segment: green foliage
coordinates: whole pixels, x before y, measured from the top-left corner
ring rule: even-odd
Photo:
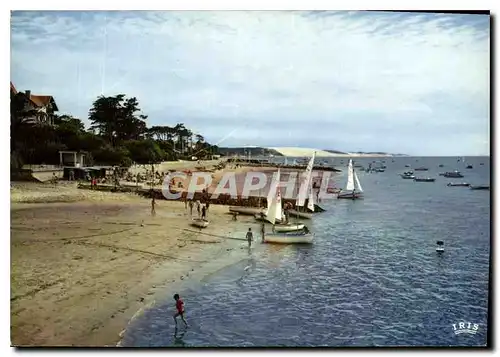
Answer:
[[[161,162],[164,158],[165,154],[156,142],[150,139],[144,140],[132,140],[125,143],[125,146],[128,150],[130,154],[129,156],[132,160],[138,164],[142,164],[157,163]]]
[[[133,164],[150,164],[167,160],[188,159],[192,156],[203,158],[218,153],[218,148],[207,143],[202,135],[195,134],[182,123],[171,126],[153,126],[147,129],[146,122],[147,116],[140,114],[139,103],[135,97],[127,98],[122,94],[110,97],[99,96],[94,102],[89,112],[90,127],[87,132],[82,121],[69,115],[53,116],[53,125],[33,124],[25,119],[33,117],[33,112],[25,109],[26,99],[21,95],[11,96],[11,169],[19,168],[23,163],[38,164],[43,163],[56,165],[59,161],[58,150],[86,151],[90,162],[96,164],[129,166]]]

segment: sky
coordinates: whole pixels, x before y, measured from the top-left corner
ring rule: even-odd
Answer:
[[[121,93],[137,98],[149,125],[174,125],[180,122],[218,146],[290,146],[347,151],[376,151],[414,155],[488,155],[490,122],[490,24],[488,15],[431,14],[417,13],[343,11],[223,11],[52,12],[13,12],[11,20],[11,80],[18,90],[54,96],[61,114],[70,114],[81,119],[88,125],[88,112],[94,100],[101,94],[109,96]]]

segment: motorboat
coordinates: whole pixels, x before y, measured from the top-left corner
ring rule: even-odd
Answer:
[[[452,187],[468,187],[471,185],[468,183],[463,182],[461,183],[448,183],[447,186]]]
[[[469,164],[469,165],[466,166],[466,169],[473,169],[473,166]]]
[[[490,186],[488,185],[470,185],[470,189],[475,190],[490,190]]]
[[[416,171],[428,171],[428,168],[424,167],[419,167],[414,169]]]
[[[437,245],[436,252],[441,253],[445,252],[444,251],[444,241],[440,240],[439,239],[436,243]]]
[[[435,182],[435,178],[425,177],[417,177],[413,180],[416,182]]]
[[[399,175],[404,179],[415,179],[415,177],[413,171],[409,170],[411,171],[403,172],[405,173],[401,174]]]
[[[440,164],[439,167],[444,167],[444,165],[442,164]]]
[[[456,170],[452,172],[445,172],[442,176],[449,178],[461,178],[465,177],[458,171]]]

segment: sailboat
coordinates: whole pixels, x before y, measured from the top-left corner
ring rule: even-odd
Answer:
[[[276,220],[276,216],[280,216],[282,214],[281,201],[281,196],[279,190],[278,190],[274,198],[272,199],[268,208],[268,213],[266,217],[273,226],[274,233],[266,233],[264,236],[264,242],[268,243],[291,244],[312,243],[313,237],[311,233],[303,231],[303,230],[285,233],[279,233],[275,230],[280,226],[275,225]]]
[[[363,190],[360,183],[357,175],[354,169],[352,164],[352,160],[349,160],[348,171],[348,175],[347,184],[344,190],[343,190],[338,194],[337,198],[342,199],[340,198],[349,199],[355,199],[362,198]]]
[[[267,208],[264,214],[256,214],[255,219],[267,221],[274,225],[274,232],[280,233],[281,232],[293,232],[302,230],[305,226],[301,223],[284,223],[284,216],[281,198],[281,194],[279,189],[280,177],[280,171],[278,168],[277,176],[271,185],[267,200]]]
[[[312,212],[316,211],[315,210],[312,187],[312,173],[314,165],[315,155],[315,151],[306,168],[305,175],[305,185],[303,186],[307,190],[308,200],[307,208]],[[299,195],[297,199],[296,204],[297,210],[290,209],[288,211],[290,215],[305,219],[312,219],[312,213],[308,212],[300,211],[300,208],[305,206],[305,194],[301,191],[302,185],[299,189]]]

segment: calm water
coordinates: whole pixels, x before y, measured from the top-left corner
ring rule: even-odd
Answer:
[[[388,169],[383,173],[358,173],[366,195],[364,201],[334,200],[320,203],[327,211],[316,216],[309,224],[316,234],[315,243],[310,246],[285,246],[259,245],[244,261],[226,268],[203,283],[181,294],[185,301],[190,329],[180,338],[174,338],[172,315],[174,304],[170,296],[132,323],[124,336],[123,345],[128,346],[367,346],[480,346],[486,344],[487,327],[490,241],[490,191],[472,191],[465,187],[447,187],[446,183],[454,181],[476,184],[490,184],[489,158],[466,158],[466,163],[474,164],[474,169],[468,170],[454,158],[401,158],[384,158]],[[397,174],[406,170],[405,164],[430,167],[420,175],[438,178],[435,183],[418,183],[400,178]],[[480,324],[477,335],[454,334],[452,324],[463,321]],[[462,179],[451,179],[438,176],[439,172],[458,169],[466,176]],[[445,253],[440,256],[435,252],[437,239],[445,240]],[[341,187],[345,185],[346,176],[342,174],[336,180]],[[374,159],[357,159],[365,166]],[[335,164],[340,167],[340,160],[335,158]]]

